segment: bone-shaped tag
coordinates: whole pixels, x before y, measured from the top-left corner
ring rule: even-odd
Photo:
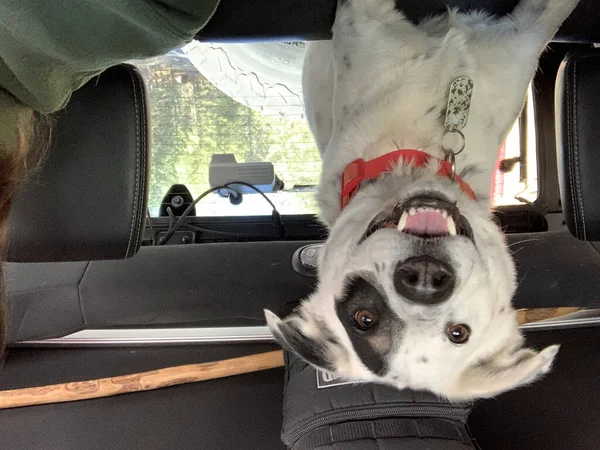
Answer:
[[[459,131],[463,129],[467,123],[474,83],[469,77],[459,77],[451,84],[447,107],[445,121],[444,125],[447,131]]]

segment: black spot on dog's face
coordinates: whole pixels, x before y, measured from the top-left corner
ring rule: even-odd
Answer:
[[[322,318],[314,317],[300,307],[283,320],[277,318],[275,324],[270,324],[270,328],[276,341],[284,348],[296,354],[306,361],[314,366],[331,371],[335,371],[333,355],[341,356],[346,353],[341,342],[338,338],[328,327],[326,323]],[[318,331],[316,335],[309,336],[304,333],[302,327],[309,325]]]
[[[328,370],[335,370],[329,359],[327,346],[324,342],[311,339],[306,336],[299,330],[284,323],[279,329],[273,330],[273,334],[278,343],[283,347],[297,354],[306,361],[315,366]]]
[[[428,358],[426,356],[422,356],[416,361],[419,363],[425,364],[429,362]]]
[[[341,347],[342,344],[340,342],[337,337],[336,338],[333,334],[327,333],[325,333],[325,335],[323,339],[325,343],[326,344],[330,346],[336,346]]]
[[[349,280],[343,297],[337,300],[336,312],[348,335],[355,351],[365,366],[375,374],[382,376],[387,372],[386,364],[390,354],[396,346],[405,324],[390,308],[385,297],[371,284],[365,278],[358,276]],[[365,310],[376,317],[375,325],[365,330],[360,328],[355,321],[356,312]]]

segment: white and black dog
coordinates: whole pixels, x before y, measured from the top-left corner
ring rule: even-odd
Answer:
[[[495,18],[482,12],[460,13],[453,10],[415,25],[397,10],[393,0],[347,0],[339,3],[331,40],[308,44],[303,80],[307,116],[324,162],[318,197],[322,218],[331,231],[320,256],[318,289],[290,316],[283,320],[266,310],[267,322],[277,341],[312,364],[350,380],[380,382],[402,388],[425,389],[452,400],[489,397],[533,381],[549,371],[559,348],[556,344],[538,352],[524,347],[511,300],[516,288],[515,268],[501,232],[490,217],[489,191],[498,149],[519,115],[541,51],[576,5],[578,0],[522,0],[511,15]],[[441,143],[448,130],[445,124],[450,88],[461,76],[472,80],[472,97],[466,125],[462,130],[466,146],[456,159],[459,171],[470,183],[450,175]]]

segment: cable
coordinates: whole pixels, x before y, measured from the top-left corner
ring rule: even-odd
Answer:
[[[274,210],[276,210],[276,208],[272,201],[259,189],[255,186],[249,183],[243,182],[230,182],[232,183],[228,183],[224,186],[229,187],[232,185],[242,185],[247,187],[253,190],[257,193],[261,195],[270,205],[273,209]]]
[[[221,189],[224,189],[228,186],[224,185],[208,189],[199,196],[187,207],[179,218],[174,224],[170,226],[167,232],[159,241],[158,245],[164,245],[173,235],[181,226],[183,222],[187,217],[196,204],[208,195],[212,193]]]
[[[285,239],[286,232],[284,223],[279,212],[271,200],[261,191],[253,185],[245,182],[231,182],[224,185],[211,188],[199,195],[184,211],[177,221],[171,223],[165,235],[159,240],[158,245],[165,245],[170,239],[181,227],[193,208],[204,198],[210,194],[220,190],[231,189],[233,185],[243,185],[253,190],[262,196],[269,204],[273,209],[272,216],[273,224],[278,230],[278,236],[281,240]],[[169,215],[171,220],[172,210]],[[221,234],[226,232],[217,232]]]
[[[278,236],[280,240],[284,240],[286,236],[286,229],[280,214],[275,206],[271,200],[260,190],[253,185],[249,183],[243,182],[235,182],[233,183],[228,183],[227,186],[232,184],[236,184],[243,185],[253,190],[262,196],[271,206],[273,208],[272,215],[273,226],[278,229]]]
[[[198,225],[186,224],[184,225],[188,228],[194,231],[197,231],[205,233],[211,233],[217,235],[236,237],[251,237],[255,235],[250,235],[246,233],[227,232],[225,231],[215,230],[197,226]]]
[[[175,220],[175,215],[173,212],[171,207],[170,206],[166,208],[166,211],[168,215],[169,219],[169,229],[174,226]]]
[[[248,236],[240,233],[227,232],[215,230],[212,230],[201,227],[187,223],[186,222],[185,227],[193,231],[197,231],[211,233],[218,235],[237,237],[242,236]],[[169,229],[174,226],[176,216],[174,214],[171,208],[167,206],[167,213],[169,217]],[[237,195],[242,195],[236,192]]]
[[[261,238],[265,236],[261,234],[253,234],[238,232],[230,232],[217,230],[206,228],[191,224],[185,224],[186,229],[189,229],[193,231],[197,231],[205,233],[209,233],[214,234],[218,236],[240,237],[249,238]]]
[[[151,233],[151,241],[153,247],[155,244],[155,237],[154,226],[153,228],[151,217],[149,208],[146,209],[147,222],[149,226]]]

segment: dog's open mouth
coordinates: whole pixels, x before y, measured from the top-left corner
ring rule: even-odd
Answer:
[[[391,212],[387,211],[382,212],[372,220],[359,243],[361,243],[378,230],[385,228],[395,228],[401,232],[413,235],[424,239],[457,236],[464,236],[473,241],[473,233],[469,222],[460,212],[456,204],[445,199],[427,196],[429,197],[416,197],[397,204]]]

